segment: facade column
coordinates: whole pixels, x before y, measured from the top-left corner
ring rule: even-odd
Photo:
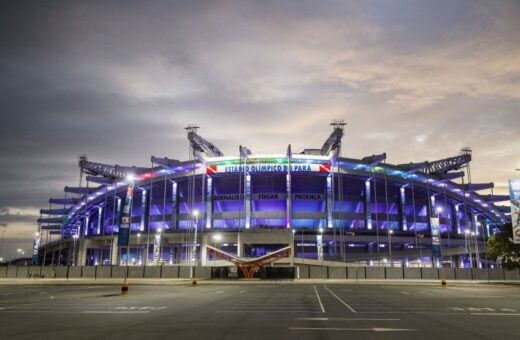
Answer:
[[[178,224],[178,198],[177,196],[178,192],[177,185],[178,187],[177,182],[173,181],[172,182],[172,200],[171,205],[172,203],[171,223],[171,229],[173,230],[177,230]]]
[[[241,236],[241,232],[237,232],[237,255],[238,257],[242,256],[243,253]]]
[[[292,223],[292,193],[291,176],[290,167],[289,165],[289,169],[286,175],[286,228],[290,230]]]
[[[208,235],[206,234],[205,233],[202,237],[201,246],[201,266],[206,266],[207,264],[207,251],[206,247],[208,242]]]
[[[249,229],[251,225],[251,175],[247,174],[245,178],[245,229]]]
[[[365,228],[368,230],[372,230],[372,219],[371,212],[372,214],[371,203],[371,179],[369,178],[365,181],[364,200],[365,224]]]
[[[329,174],[326,179],[326,191],[327,213],[327,228],[333,228],[334,226],[333,213],[334,204],[333,197],[333,190],[332,185],[333,175]]]
[[[207,175],[206,184],[206,229],[208,229],[212,228],[212,196],[213,198],[212,191],[213,193],[212,186],[212,178],[208,176]]]
[[[118,237],[116,234],[113,238],[113,245],[111,251],[111,265],[118,265],[120,261],[119,256],[119,247],[117,246],[118,242]]]
[[[406,213],[406,194],[405,187],[407,186],[402,186],[400,189],[399,212],[400,222],[400,226],[402,231],[407,231],[408,229]]]

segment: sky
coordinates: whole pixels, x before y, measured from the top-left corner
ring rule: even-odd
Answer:
[[[433,160],[457,155],[463,146],[473,148],[472,182],[495,182],[494,193],[507,194],[507,179],[520,175],[515,169],[520,167],[520,1],[463,0],[323,1],[6,1],[0,2],[0,235],[4,237],[0,257],[15,257],[17,247],[29,252],[40,208],[48,207],[48,197],[62,197],[64,185],[75,186],[79,180],[78,154],[87,154],[90,160],[112,164],[150,166],[150,155],[184,160],[188,158],[188,144],[184,127],[193,123],[200,125],[199,133],[229,155],[237,155],[239,145],[245,145],[255,153],[284,153],[289,143],[294,151],[320,147],[331,131],[330,121],[343,118],[347,124],[343,141],[342,156],[356,158],[387,152],[387,162],[393,164]]]

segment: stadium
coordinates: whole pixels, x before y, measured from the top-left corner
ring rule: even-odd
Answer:
[[[85,156],[79,157],[80,179],[78,187],[65,187],[63,196],[49,199],[49,206],[41,210],[34,242],[33,261],[38,264],[84,266],[122,265],[131,266],[217,266],[257,259],[269,259],[257,263],[257,267],[276,260],[276,264],[312,263],[325,265],[335,262],[369,266],[480,268],[494,265],[485,261],[485,240],[506,222],[505,212],[510,208],[494,204],[509,200],[509,196],[493,195],[493,183],[472,183],[470,175],[471,150],[467,147],[455,156],[439,160],[415,162],[394,165],[386,163],[386,154],[371,155],[358,160],[341,156],[341,146],[345,125],[344,121],[333,121],[331,133],[320,148],[293,152],[289,144],[284,154],[255,154],[246,147],[240,145],[237,155],[226,156],[214,145],[199,134],[197,125],[186,127],[190,150],[189,159],[184,161],[152,156],[150,167],[110,165],[93,162]]]

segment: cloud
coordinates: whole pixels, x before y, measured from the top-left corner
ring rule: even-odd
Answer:
[[[183,127],[192,122],[201,125],[201,133],[228,154],[238,154],[238,144],[246,145],[257,153],[283,152],[289,142],[295,150],[320,146],[330,132],[329,120],[343,117],[347,122],[343,155],[356,158],[387,151],[389,164],[438,159],[457,154],[462,146],[474,148],[473,180],[506,182],[520,162],[516,146],[520,144],[518,114],[520,95],[520,46],[518,39],[520,7],[516,1],[493,3],[481,1],[434,2],[382,1],[347,2],[330,0],[319,4],[312,1],[288,2],[137,2],[131,3],[70,1],[66,3],[3,2],[0,6],[0,180],[0,221],[28,233],[34,226],[37,207],[45,207],[49,197],[62,197],[64,187],[78,182],[77,154],[86,153],[93,161],[148,166],[150,155],[186,159],[189,151]]]

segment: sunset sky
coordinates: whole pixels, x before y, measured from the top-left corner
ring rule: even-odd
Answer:
[[[329,124],[333,118],[347,121],[342,156],[356,158],[386,152],[390,164],[438,159],[456,155],[465,145],[473,148],[472,182],[495,182],[494,193],[507,194],[507,179],[520,176],[520,123],[520,1],[417,1],[312,1],[282,1],[1,1],[0,11],[0,232],[6,233],[2,256],[12,258],[20,247],[29,253],[40,208],[48,207],[48,197],[63,197],[63,187],[78,185],[77,155],[85,153],[93,161],[115,164],[149,166],[150,155],[188,159],[188,145],[184,127],[192,122],[201,126],[200,133],[228,155],[238,154],[238,145],[246,145],[255,153],[284,153],[289,142],[295,152],[321,145],[331,131]]]

